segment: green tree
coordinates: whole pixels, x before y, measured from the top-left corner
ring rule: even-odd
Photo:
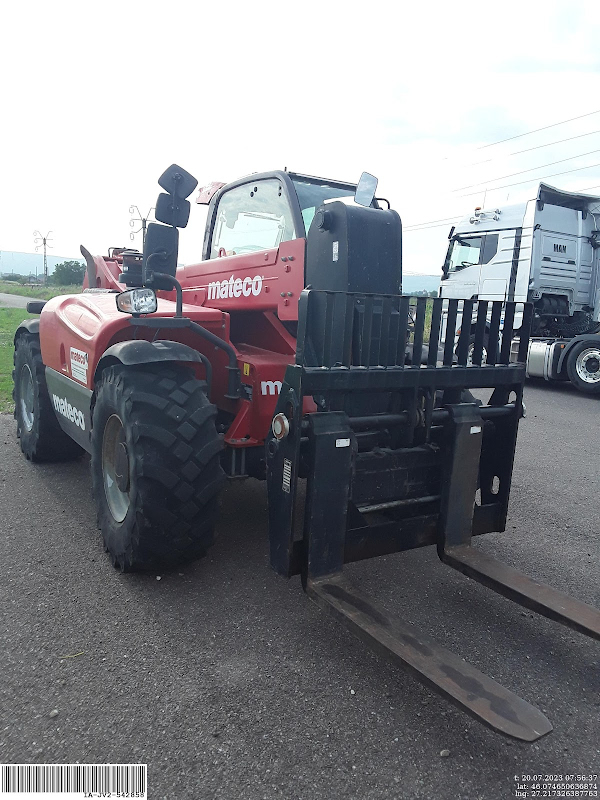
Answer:
[[[60,263],[56,265],[53,273],[49,277],[49,283],[59,286],[64,286],[78,284],[82,284],[85,272],[85,265],[78,261],[71,260]]]

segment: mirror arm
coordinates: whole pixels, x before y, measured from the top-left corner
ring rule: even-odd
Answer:
[[[176,310],[175,317],[182,317],[182,289],[181,285],[177,279],[165,273],[153,272],[149,281],[150,286],[154,277],[159,278],[162,280],[166,280],[171,283],[176,292]],[[150,260],[151,256],[148,260]]]
[[[389,210],[391,209],[391,205],[390,201],[386,198],[380,197],[375,197],[375,199],[377,202],[381,202],[382,201],[386,203],[387,203],[387,209]]]

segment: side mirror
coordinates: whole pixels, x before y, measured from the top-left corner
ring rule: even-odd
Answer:
[[[168,280],[168,285],[160,286],[160,278],[153,279],[152,273],[162,273],[174,277],[177,269],[178,245],[178,238],[179,234],[177,228],[162,225],[151,222],[147,227],[143,257],[143,262],[145,274],[145,282],[150,283],[153,287],[158,289],[163,288],[168,289],[172,288],[172,282]]]
[[[155,209],[155,218],[160,222],[179,228],[185,228],[188,222],[190,213],[190,202],[170,194],[161,193],[158,197]]]
[[[169,194],[180,199],[186,199],[196,187],[199,182],[192,175],[182,168],[175,164],[173,164],[161,175],[158,181],[160,187],[164,189]]]
[[[366,172],[363,172],[356,189],[354,200],[357,204],[367,207],[370,207],[374,198],[378,183],[378,179],[374,176]]]

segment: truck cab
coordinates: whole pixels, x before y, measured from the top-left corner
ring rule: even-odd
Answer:
[[[600,323],[600,198],[561,191],[540,183],[536,198],[523,203],[489,209],[478,208],[451,230],[440,290],[440,297],[449,298],[533,302],[535,308],[534,333],[567,336],[586,332]]]

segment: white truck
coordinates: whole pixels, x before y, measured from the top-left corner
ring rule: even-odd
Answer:
[[[541,182],[535,198],[523,203],[489,209],[479,208],[451,229],[440,289],[440,297],[481,300],[502,300],[534,303],[534,316],[527,364],[528,376],[550,380],[570,380],[580,391],[600,394],[600,198],[562,191]]]

